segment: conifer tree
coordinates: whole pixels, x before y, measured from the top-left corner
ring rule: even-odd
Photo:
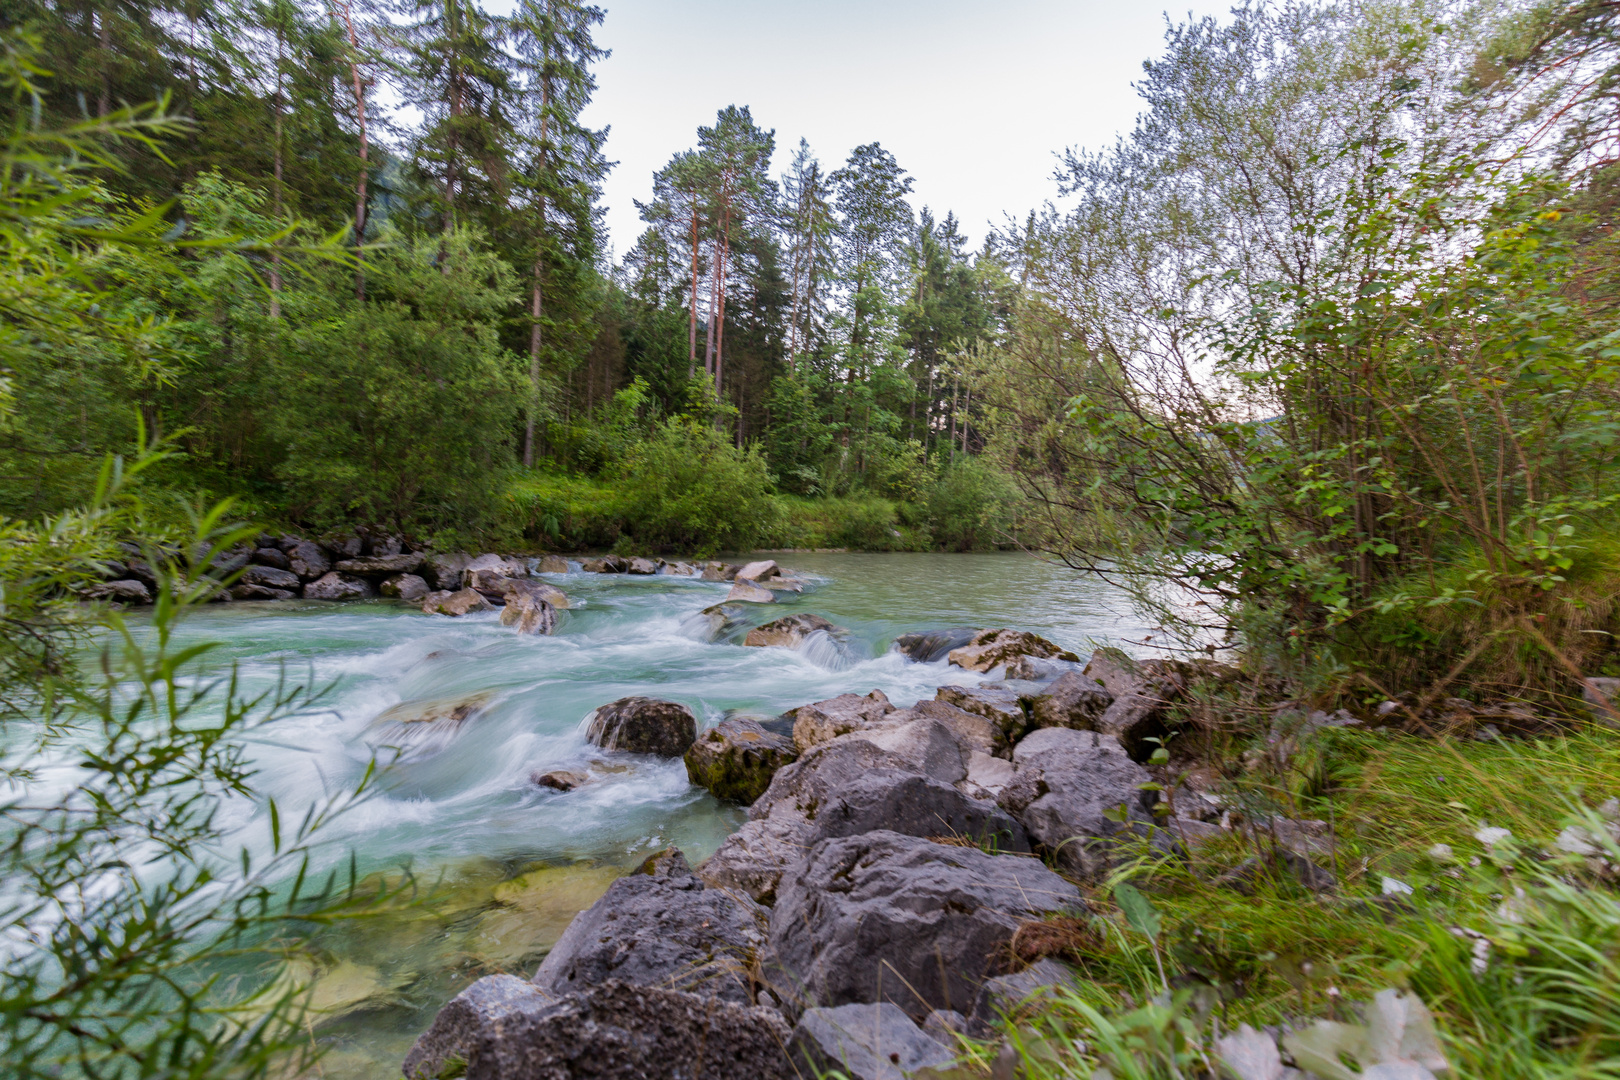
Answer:
[[[827,280],[836,259],[835,239],[839,225],[831,201],[831,184],[805,139],[801,139],[787,173],[782,176],[783,218],[790,268],[790,289],[787,352],[791,369],[796,369],[799,352],[814,350],[822,333],[827,305]]]

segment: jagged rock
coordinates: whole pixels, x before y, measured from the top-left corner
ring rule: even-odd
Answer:
[[[437,591],[427,594],[422,600],[422,610],[428,614],[437,614],[457,617],[476,612],[493,610],[493,605],[474,589],[463,589],[455,592]]]
[[[946,723],[921,716],[895,722],[909,711],[896,711],[878,722],[841,737],[864,740],[902,759],[910,768],[948,784],[956,784],[966,778],[969,750]]]
[[[340,600],[368,598],[376,595],[375,588],[366,579],[333,571],[304,586],[303,595],[306,599]]]
[[[152,604],[152,595],[146,584],[136,579],[119,579],[95,584],[85,589],[84,594],[88,599],[102,599],[131,604]]]
[[[555,1000],[533,984],[507,974],[481,978],[440,1010],[431,1028],[418,1039],[402,1067],[407,1080],[430,1080],[465,1062],[465,1080],[648,1080],[655,1077],[678,1077],[682,1080],[788,1080],[793,1074],[784,1051],[792,1032],[777,1010],[743,1006],[684,992],[629,984],[615,980]]]
[[[452,591],[460,589],[462,573],[471,561],[471,556],[464,552],[437,554],[426,557],[420,569],[423,577],[437,590]]]
[[[357,575],[370,576],[384,576],[396,574],[413,573],[423,564],[423,557],[419,554],[392,554],[394,555],[362,557],[343,560],[337,563],[335,569],[341,572]]]
[[[430,591],[425,579],[415,574],[400,574],[385,579],[378,588],[382,595],[394,597],[407,601],[421,601]]]
[[[251,557],[251,561],[256,564],[282,570],[290,570],[290,561],[285,553],[278,548],[265,546],[256,549]]]
[[[672,702],[642,697],[626,697],[597,708],[588,719],[587,741],[604,749],[680,758],[696,740],[696,717],[688,707]]]
[[[1078,970],[1063,962],[1047,957],[1018,972],[989,979],[980,988],[969,1018],[970,1030],[987,1034],[993,1025],[1004,1017],[1015,1017],[1027,1003],[1037,1007],[1056,990],[1073,986],[1078,979]]]
[[[719,798],[747,805],[753,803],[765,792],[777,770],[797,759],[798,751],[792,739],[769,731],[756,720],[738,717],[723,720],[714,728],[705,731],[687,751],[684,758],[689,778],[693,784],[706,788]]]
[[[530,776],[531,783],[566,793],[590,781],[588,775],[576,771],[557,770],[544,773],[535,773]]]
[[[957,1035],[967,1034],[969,1027],[967,1017],[955,1010],[937,1009],[930,1012],[922,1024],[922,1032],[948,1048],[957,1046]]]
[[[945,1068],[954,1062],[954,1053],[922,1030],[904,1012],[890,1003],[844,1005],[834,1008],[809,1008],[804,1011],[794,1032],[788,1055],[794,1065],[803,1065],[806,1076],[824,1076],[836,1070],[849,1080],[902,1080],[921,1068]]]
[[[1002,851],[1028,853],[1029,845],[1022,826],[996,804],[973,799],[948,784],[921,774],[876,768],[832,790],[815,815],[810,843],[830,838],[860,835],[882,829],[913,836],[959,840]]]
[[[293,590],[239,583],[229,588],[228,593],[234,600],[283,600],[296,598],[300,593]]]
[[[768,934],[768,912],[753,901],[726,890],[706,888],[677,849],[670,849],[645,861],[638,870],[616,881],[592,907],[575,918],[541,963],[532,981],[544,990],[559,995],[614,979],[637,985],[674,989],[744,1005],[753,1003],[752,968]]]
[[[967,765],[967,775],[960,785],[967,794],[979,799],[996,800],[1015,777],[1015,768],[1010,762],[977,750],[971,752]]]
[[[950,663],[974,671],[984,672],[1023,656],[1030,656],[1078,661],[1078,657],[1043,638],[1027,632],[1004,629],[982,630],[967,644],[951,651],[948,657]]]
[[[331,564],[319,546],[308,541],[297,540],[287,552],[289,569],[301,579],[307,581],[322,578],[331,570]]]
[[[1166,707],[1180,697],[1187,684],[1189,666],[1163,660],[1137,661],[1117,648],[1098,649],[1087,663],[1085,677],[1099,681],[1115,697],[1113,702],[1097,719],[1094,729],[1112,734],[1136,761],[1146,760],[1157,746],[1147,739],[1163,737],[1168,732]],[[1225,665],[1210,665],[1219,669]]]
[[[239,580],[242,584],[273,589],[297,591],[301,585],[299,576],[289,571],[263,565],[253,565],[244,569]]]
[[[1084,732],[1063,728],[1045,728],[1032,733],[1014,749],[1015,777],[998,798],[998,803],[1021,821],[1032,840],[1043,846],[1063,868],[1084,878],[1097,879],[1113,865],[1119,840],[1129,836],[1146,836],[1156,820],[1152,812],[1159,793],[1141,789],[1153,780],[1146,770],[1129,758],[1118,742],[1098,732]],[[1154,832],[1154,845],[1164,850],[1171,842],[1163,833]],[[1123,807],[1126,820],[1113,820]]]
[[[985,716],[966,711],[950,703],[938,700],[923,700],[906,709],[898,710],[882,719],[883,724],[897,724],[921,717],[936,720],[944,724],[959,743],[967,750],[992,754],[1006,748],[1000,728]]]
[[[570,606],[570,600],[562,590],[547,582],[524,579],[507,579],[502,579],[501,594],[503,602],[510,602],[510,598],[515,595],[528,595],[538,600],[542,600],[559,610],[567,610]]]
[[[701,640],[713,641],[742,622],[744,617],[744,609],[737,606],[722,603],[711,606],[688,618],[683,625],[686,633]]]
[[[1028,728],[1028,718],[1017,691],[992,684],[976,686],[941,686],[936,692],[936,700],[987,719],[997,728],[997,747],[1004,750],[1018,741]]]
[[[684,562],[667,562],[660,560],[660,565],[663,573],[674,576],[696,576],[700,571],[692,565]]]
[[[368,530],[362,530],[364,542],[364,555],[370,557],[386,558],[401,555],[405,550],[405,544],[400,537]]]
[[[918,1022],[934,1009],[964,1006],[974,999],[1023,922],[1085,909],[1078,889],[1035,860],[1017,856],[993,856],[974,848],[940,844],[886,830],[819,842],[782,882],[771,920],[771,960],[765,975],[781,998],[830,1006],[890,1001]]]
[[[851,693],[801,707],[794,711],[793,735],[795,744],[801,753],[818,744],[860,729],[894,711],[894,707],[881,690],[875,690],[864,696]]]
[[[703,565],[701,580],[714,581],[732,581],[741,567],[734,565],[718,562],[710,562]]]
[[[472,585],[469,575],[484,571],[493,571],[495,576],[509,578],[523,578],[528,576],[528,568],[526,562],[492,553],[484,553],[470,560],[463,569],[461,583],[465,587]]]
[[[734,583],[726,598],[726,602],[740,601],[752,603],[773,603],[775,598],[771,591],[753,583],[739,581]]]
[[[1044,693],[1026,699],[1031,726],[1035,728],[1060,727],[1094,731],[1100,718],[1113,702],[1113,697],[1099,682],[1088,678],[1076,671],[1068,671],[1051,683]]]
[[[1050,682],[1070,672],[1082,674],[1085,666],[1079,662],[1052,658],[1042,658],[1030,656],[1022,656],[1008,663],[1003,677],[1008,680],[1039,682]]]
[[[335,534],[323,538],[320,545],[335,559],[350,559],[358,557],[362,554],[364,547],[363,541],[358,536],[349,534]]]
[[[918,662],[935,662],[946,659],[950,652],[968,644],[982,631],[972,628],[955,628],[951,629],[905,634],[896,638],[891,648]]]
[[[636,557],[629,560],[626,570],[628,574],[644,576],[657,575],[659,566],[652,560],[641,557]]]
[[[795,647],[801,644],[812,634],[818,632],[837,634],[842,633],[841,629],[820,616],[807,613],[798,613],[764,624],[749,631],[742,644],[753,647]]]
[[[569,572],[568,561],[562,557],[555,555],[547,555],[540,558],[538,565],[538,573],[558,573],[565,574]]]
[[[556,622],[555,610],[548,602],[526,593],[511,595],[500,616],[501,625],[514,627],[519,634],[549,636],[555,630]]]
[[[780,569],[774,560],[764,560],[747,563],[735,571],[734,580],[738,581],[757,582],[780,575]]]
[[[628,572],[629,561],[619,556],[610,555],[602,558],[583,561],[581,565],[584,572],[602,574],[619,574]]]

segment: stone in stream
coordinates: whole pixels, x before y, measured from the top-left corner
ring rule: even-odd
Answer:
[[[303,540],[295,540],[290,549],[286,549],[289,563],[289,569],[301,579],[307,581],[321,578],[331,570],[331,565],[324,552],[314,543]]]
[[[813,633],[842,634],[842,629],[822,617],[807,613],[798,613],[764,624],[749,631],[742,644],[753,647],[795,647],[801,644]],[[738,588],[734,585],[733,592]]]
[[[753,803],[764,793],[777,770],[797,759],[798,754],[793,739],[767,730],[759,721],[744,716],[723,719],[719,725],[702,733],[687,751],[684,758],[689,778],[693,784],[707,789],[718,798],[746,805]]]
[[[737,569],[734,575],[734,581],[758,582],[780,575],[780,569],[774,560],[763,560],[748,563]]]
[[[414,574],[400,574],[385,579],[378,588],[382,595],[394,597],[406,601],[420,601],[429,593],[429,587],[423,578]]]
[[[732,581],[741,567],[736,565],[728,564],[721,562],[708,562],[703,565],[701,576],[702,580],[711,581]]]
[[[647,859],[637,870],[615,881],[591,908],[576,916],[537,969],[532,982],[547,992],[559,995],[614,979],[641,986],[657,986],[742,1005],[754,1004],[752,967],[767,938],[769,913],[750,899],[726,890],[706,888],[678,849],[670,848]]]
[[[252,562],[256,564],[282,570],[290,570],[290,561],[285,553],[278,548],[265,546],[255,550],[251,558]]]
[[[950,663],[968,670],[983,672],[1026,655],[1041,658],[1055,658],[1078,662],[1078,657],[1047,640],[1031,633],[1006,629],[981,630],[965,645],[950,651],[948,658]]]
[[[296,592],[301,584],[298,575],[286,570],[263,565],[253,565],[244,569],[239,580],[243,585],[256,586],[270,589],[289,590]]]
[[[676,758],[682,756],[696,739],[696,717],[687,707],[673,702],[634,696],[613,701],[594,710],[587,721],[587,740],[604,749]]]
[[[726,602],[741,601],[755,603],[773,603],[775,599],[774,593],[756,584],[739,581],[734,583],[726,598]]]
[[[848,693],[823,701],[800,707],[794,711],[793,740],[801,753],[816,745],[860,729],[896,710],[882,690],[875,690],[864,696]]]
[[[980,631],[973,628],[955,628],[943,630],[903,634],[893,641],[891,649],[916,662],[936,662],[945,659],[951,651],[968,644]]]
[[[400,760],[411,760],[429,756],[445,748],[465,725],[484,713],[491,702],[491,695],[486,691],[458,697],[404,702],[382,712],[369,725],[366,738],[372,746],[395,749]]]
[[[342,560],[337,563],[335,569],[341,572],[357,575],[378,577],[413,572],[421,567],[424,558],[419,554],[392,554],[394,555],[362,557]]]
[[[461,574],[471,560],[471,556],[464,552],[432,554],[425,558],[420,569],[423,577],[434,589],[442,591],[453,591],[461,588]]]
[[[531,774],[530,779],[533,784],[563,792],[568,792],[589,782],[588,774],[575,771],[555,770],[543,773],[538,772]]]
[[[656,575],[659,569],[657,563],[644,557],[635,557],[630,559],[625,572],[632,575],[646,576]]]
[[[363,578],[332,571],[315,581],[304,585],[303,596],[307,599],[332,600],[362,599],[376,596],[376,591],[370,582]]]
[[[1151,837],[1154,849],[1168,851],[1172,838],[1157,828],[1153,809],[1159,793],[1142,789],[1153,780],[1150,774],[1128,756],[1117,741],[1103,733],[1077,731],[1065,728],[1044,728],[1031,733],[1014,748],[1015,776],[998,797],[998,804],[1021,820],[1031,840],[1043,846],[1063,868],[1085,879],[1099,880],[1116,862],[1120,840]]]
[[[502,625],[511,626],[520,634],[531,635],[549,635],[554,632],[556,624],[555,610],[548,602],[527,593],[519,593],[511,596],[501,612],[500,621]]]
[[[610,555],[598,559],[586,560],[581,564],[583,572],[602,574],[618,574],[628,572],[629,562],[621,556]]]
[[[519,594],[525,594],[544,601],[560,611],[570,608],[570,600],[562,590],[547,582],[524,579],[506,579],[501,587],[503,599]]]
[[[674,576],[695,576],[700,572],[696,566],[683,562],[669,562],[659,559],[659,564],[663,573]]]
[[[713,641],[742,622],[745,614],[744,609],[738,606],[723,603],[711,606],[688,618],[683,625],[683,630],[690,635],[704,641]]]
[[[424,613],[459,617],[470,613],[493,610],[493,606],[483,595],[472,589],[464,589],[454,592],[441,590],[429,593],[422,600],[422,609]]]
[[[887,1002],[874,1004],[851,1004],[830,1008],[808,1008],[801,1016],[789,1048],[790,1061],[805,1070],[804,1076],[824,1076],[836,1071],[850,1080],[903,1080],[920,1069],[949,1067],[956,1056],[944,1045],[918,1028],[909,1015]]]
[[[540,558],[538,568],[538,573],[556,573],[565,574],[569,572],[568,561],[559,555],[547,555]]]
[[[468,1080],[632,1080],[675,1076],[685,1080],[787,1080],[795,1075],[784,1051],[792,1032],[777,1010],[744,1006],[684,992],[636,985],[614,980],[558,998],[513,975],[491,975],[478,980],[440,1010],[431,1027],[418,1040],[402,1065],[406,1080],[431,1080],[456,1070]]]
[[[771,577],[755,583],[760,585],[773,592],[802,592],[805,586],[805,581],[783,577]]]
[[[831,1006],[889,1001],[919,1022],[935,1009],[966,1008],[973,1002],[1024,922],[1086,911],[1078,888],[1033,859],[1012,855],[990,855],[976,848],[941,844],[923,838],[883,830],[820,842],[783,878],[771,921],[771,954],[764,976],[784,1000]]]

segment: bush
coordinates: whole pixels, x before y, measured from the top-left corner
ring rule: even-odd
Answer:
[[[619,489],[600,480],[567,475],[537,474],[516,481],[508,493],[508,502],[515,530],[545,547],[564,550],[613,546],[624,530],[624,494]]]
[[[1013,529],[1019,496],[1010,478],[980,458],[964,457],[943,470],[939,478],[924,493],[928,524],[935,544],[948,550],[963,551],[991,549],[1009,538]]]
[[[650,440],[628,451],[624,472],[624,513],[635,540],[650,547],[669,547],[706,555],[722,549],[743,550],[757,546],[777,531],[782,510],[768,490],[770,476],[763,457],[755,449],[737,450],[722,431],[678,419],[667,422]]]

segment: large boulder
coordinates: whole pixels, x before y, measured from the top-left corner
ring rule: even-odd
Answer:
[[[725,598],[727,602],[739,601],[753,603],[773,603],[775,599],[774,593],[770,590],[749,582],[738,581],[734,583]]]
[[[741,567],[736,565],[719,562],[709,562],[703,564],[701,579],[707,581],[732,581]]]
[[[283,570],[290,570],[290,561],[285,553],[278,548],[265,546],[257,549],[253,552],[250,561],[257,565],[265,566]]]
[[[859,730],[896,710],[882,690],[875,690],[864,696],[849,693],[801,707],[793,711],[794,720],[793,729],[795,744],[801,752],[841,735]]]
[[[406,601],[420,601],[429,593],[429,587],[423,578],[415,574],[398,574],[385,579],[378,588],[382,595],[394,597]]]
[[[965,842],[1002,851],[1029,853],[1029,844],[1021,825],[997,805],[972,798],[950,785],[924,775],[890,769],[873,769],[832,791],[815,815],[810,843],[824,839],[860,835],[882,829],[915,836]]]
[[[338,571],[356,575],[382,577],[397,574],[412,573],[421,567],[423,559],[420,553],[353,558],[339,561],[335,567]]]
[[[591,908],[576,916],[539,966],[532,981],[551,994],[561,995],[614,979],[638,985],[681,990],[742,1005],[753,1004],[753,970],[768,933],[768,912],[753,901],[728,890],[706,888],[677,849],[670,849],[645,861],[638,870],[614,882]]]
[[[420,569],[422,575],[435,590],[452,591],[460,589],[462,573],[471,560],[471,556],[464,552],[429,555],[425,558]]]
[[[528,577],[528,567],[525,561],[492,553],[486,553],[473,558],[467,563],[462,572],[463,585],[468,584],[468,573],[491,570],[504,577]]]
[[[774,560],[764,560],[747,563],[735,571],[734,581],[760,582],[780,575],[780,569]]]
[[[242,584],[297,592],[301,583],[298,575],[290,571],[263,565],[251,565],[244,569],[239,579]]]
[[[1112,734],[1135,760],[1145,761],[1157,746],[1148,739],[1162,738],[1168,731],[1168,707],[1181,696],[1188,682],[1181,666],[1172,661],[1158,660],[1137,661],[1117,648],[1098,649],[1087,663],[1083,676],[1101,684],[1114,699],[1096,718],[1094,729]]]
[[[1158,792],[1142,788],[1153,781],[1147,771],[1129,757],[1116,740],[1104,734],[1049,727],[1032,733],[1014,749],[1015,777],[999,795],[998,803],[1021,821],[1032,840],[1040,845],[1066,870],[1087,879],[1098,879],[1117,862],[1120,841],[1148,837],[1161,849],[1169,846],[1169,837],[1154,828]]]
[[[554,573],[565,574],[569,572],[568,561],[559,555],[547,555],[540,558],[538,568],[538,573]]]
[[[321,578],[331,571],[331,565],[325,553],[317,544],[304,540],[295,540],[290,548],[284,549],[288,557],[289,569],[302,580],[309,581]]]
[[[297,598],[299,591],[292,589],[282,589],[243,583],[239,583],[227,589],[229,594],[235,600],[283,600]]]
[[[502,625],[511,626],[520,634],[531,635],[551,635],[557,626],[555,609],[546,601],[525,593],[512,596],[503,609],[500,619]]]
[[[120,603],[135,604],[152,604],[152,593],[143,582],[133,579],[120,579],[96,584],[85,589],[84,594],[88,599],[104,599]]]
[[[629,572],[629,561],[619,556],[610,555],[601,558],[582,561],[581,567],[584,572],[602,574],[617,574]]]
[[[655,561],[642,557],[634,557],[629,560],[626,572],[631,575],[646,576],[657,575],[659,568]]]
[[[836,1071],[849,1080],[901,1080],[924,1068],[946,1068],[954,1062],[954,1052],[922,1031],[902,1010],[887,1002],[872,1004],[851,1004],[830,1008],[808,1008],[801,1016],[788,1051],[793,1065],[803,1067],[803,1076],[826,1076]]]
[[[1030,656],[1078,661],[1078,657],[1047,640],[1031,633],[1006,629],[993,629],[979,632],[965,645],[950,651],[949,663],[974,671],[985,672],[1023,656]]]
[[[588,718],[587,737],[590,742],[604,749],[649,754],[665,757],[682,757],[696,739],[696,718],[690,709],[677,703],[643,697],[627,697],[599,707]]]
[[[474,589],[463,589],[455,592],[441,590],[429,593],[422,598],[422,611],[427,614],[436,614],[457,617],[476,612],[493,610],[493,605]]]
[[[896,651],[916,662],[935,662],[946,659],[951,651],[969,644],[982,631],[972,628],[954,628],[950,629],[904,634],[895,639],[891,647],[892,651]]]
[[[1021,923],[1085,909],[1078,888],[1033,859],[1011,855],[991,855],[974,848],[943,844],[886,830],[819,842],[800,865],[784,876],[771,920],[771,958],[765,976],[784,999],[822,1007],[890,1001],[918,1023],[934,1010],[969,1006],[986,980],[1000,973],[998,967]]]
[[[985,718],[995,726],[998,752],[1006,753],[1027,731],[1029,722],[1022,697],[1017,690],[991,683],[978,686],[941,686],[936,692],[936,700],[964,711]]]
[[[966,778],[969,749],[947,724],[930,718],[911,715],[907,709],[890,714],[879,722],[840,738],[865,741],[901,758],[908,768],[948,784],[957,784]]]
[[[1025,699],[1031,726],[1035,728],[1061,727],[1082,730],[1096,730],[1099,720],[1113,703],[1115,698],[1099,682],[1074,671],[1068,671],[1058,677],[1040,694]]]
[[[743,642],[744,646],[761,647],[798,647],[813,633],[840,634],[840,628],[820,616],[807,613],[798,613],[764,624],[749,631]]]
[[[718,798],[747,805],[757,800],[766,791],[776,771],[797,759],[798,752],[793,739],[768,730],[756,720],[744,717],[723,719],[716,727],[703,732],[686,752],[684,758],[690,782],[709,790]]]
[[[508,974],[481,978],[440,1010],[429,1030],[419,1038],[402,1066],[406,1080],[429,1080],[463,1067],[466,1080],[644,1080],[655,1077],[679,1077],[683,1080],[788,1080],[793,1075],[784,1050],[792,1034],[779,1012],[769,1008],[742,1006],[689,993],[612,981],[556,999],[530,983]]]
[[[570,600],[562,590],[547,582],[528,579],[515,579],[505,578],[500,586],[502,601],[506,602],[514,595],[528,595],[544,601],[560,611],[570,608]]]
[[[332,571],[318,579],[305,585],[302,593],[306,599],[335,600],[362,599],[377,596],[376,591],[370,582],[363,578]]]

